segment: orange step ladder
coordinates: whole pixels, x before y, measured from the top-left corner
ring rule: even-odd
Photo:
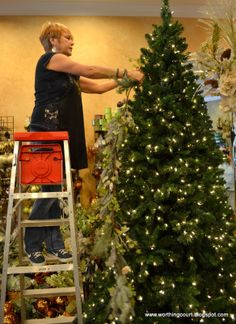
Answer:
[[[20,132],[14,134],[14,147],[7,214],[1,285],[0,324],[4,324],[4,308],[6,297],[7,277],[11,274],[20,274],[21,313],[21,324],[64,323],[74,323],[83,324],[82,311],[82,296],[80,286],[80,282],[79,261],[77,243],[77,232],[74,217],[74,210],[73,191],[69,151],[68,132]],[[59,263],[53,259],[46,260],[48,264],[41,266],[32,266],[24,255],[23,242],[23,230],[27,227],[58,226],[65,225],[69,226],[71,244],[72,262],[64,264]],[[53,296],[75,296],[76,300],[76,312],[78,313],[73,316],[61,316],[54,318],[30,319],[26,319],[25,299],[31,297],[35,298],[40,297],[50,297]],[[60,200],[61,204],[68,209],[68,218],[36,220],[23,220],[21,203],[26,199],[38,199],[56,198]],[[73,287],[35,289],[25,289],[24,279],[24,275],[29,273],[50,272],[60,272],[63,271],[73,271],[74,283]],[[11,235],[12,221],[16,211],[18,215],[19,247],[19,266],[13,266],[9,265],[9,255],[11,243]],[[49,185],[60,184],[62,189],[60,192],[22,192],[23,185]],[[63,164],[65,172],[65,182],[63,175]]]

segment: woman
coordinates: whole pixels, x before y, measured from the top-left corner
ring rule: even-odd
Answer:
[[[59,23],[49,23],[43,25],[40,37],[41,44],[43,45],[45,52],[39,59],[36,67],[35,80],[35,106],[31,118],[30,131],[68,131],[70,140],[70,147],[71,167],[75,169],[82,169],[87,167],[87,161],[81,96],[81,92],[102,94],[117,87],[117,82],[112,78],[116,77],[118,78],[123,76],[125,70],[99,66],[84,65],[70,59],[74,43],[72,34],[69,29],[65,26]],[[42,265],[46,262],[42,253],[44,241],[48,253],[55,256],[62,262],[67,262],[71,260],[71,254],[65,250],[63,239],[59,227],[40,227],[26,228],[25,235],[25,250],[32,265]],[[61,215],[58,199],[38,199],[34,204],[29,219],[44,219],[59,218]],[[141,81],[143,76],[139,70],[127,71],[128,76],[136,80]],[[60,191],[60,186],[42,186],[42,191]],[[90,79],[111,79],[99,85]]]

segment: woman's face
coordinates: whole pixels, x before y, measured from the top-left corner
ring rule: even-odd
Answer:
[[[67,56],[71,56],[72,54],[73,44],[74,46],[73,38],[72,34],[68,31],[64,31],[61,33],[61,37],[59,39],[53,38],[55,39],[51,40],[53,47],[55,48],[57,53],[61,53],[66,55]]]

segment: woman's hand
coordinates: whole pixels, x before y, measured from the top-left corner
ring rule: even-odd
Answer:
[[[128,71],[128,77],[129,77],[140,82],[143,80],[144,76],[144,74],[139,70],[131,70],[133,71]]]

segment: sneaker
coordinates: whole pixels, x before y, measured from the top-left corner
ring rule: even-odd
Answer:
[[[28,257],[31,264],[35,266],[41,266],[45,264],[45,259],[42,253],[43,252],[38,251],[34,251],[36,252],[33,252],[29,254],[27,254]]]
[[[56,250],[48,251],[48,254],[51,255],[56,256],[60,262],[66,262],[64,263],[72,261],[72,257],[71,253],[68,252],[64,249],[60,249]]]

